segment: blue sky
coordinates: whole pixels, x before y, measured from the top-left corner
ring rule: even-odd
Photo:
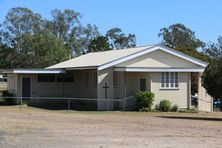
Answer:
[[[158,43],[161,41],[157,35],[159,32],[160,28],[176,23],[182,23],[196,32],[197,37],[206,42],[210,41],[215,42],[218,36],[222,34],[222,24],[221,11],[222,1],[220,0],[147,0],[77,0],[0,0],[0,22],[2,22],[8,10],[13,7],[26,7],[31,9],[35,12],[39,13],[46,18],[50,18],[50,11],[56,8],[61,9],[72,9],[79,12],[83,15],[82,22],[84,24],[90,23],[98,26],[101,33],[104,33],[112,27],[120,27],[126,33],[136,33],[138,45],[144,45]]]

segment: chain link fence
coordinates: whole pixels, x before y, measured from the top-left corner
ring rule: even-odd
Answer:
[[[98,107],[98,102],[102,102],[105,106],[105,108],[107,108],[102,110],[110,111],[115,110],[113,111],[118,111],[135,110],[136,106],[136,101],[135,97],[131,96],[124,99],[106,99],[86,98],[82,98],[62,97],[0,97],[1,100],[7,100],[7,101],[6,105],[15,104],[19,105],[20,111],[25,105],[29,106],[46,109],[55,110],[70,110],[89,111],[96,111]],[[110,107],[111,103],[112,105],[111,109]]]

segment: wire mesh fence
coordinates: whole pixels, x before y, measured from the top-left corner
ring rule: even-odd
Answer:
[[[107,99],[87,98],[83,98],[63,97],[0,97],[0,99],[8,100],[9,104],[15,104],[19,105],[19,109],[21,110],[22,109],[24,105],[41,108],[53,110],[75,110],[94,111],[98,110],[98,106],[102,104],[103,104],[103,109],[101,110],[110,111],[119,111],[134,110],[136,106],[136,101],[135,97],[131,96],[124,99]]]

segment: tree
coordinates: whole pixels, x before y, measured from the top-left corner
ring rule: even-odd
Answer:
[[[56,37],[52,34],[48,33],[44,34],[27,35],[23,35],[19,41],[20,47],[22,50],[19,52],[17,52],[17,56],[19,57],[17,68],[44,68],[58,63],[66,60],[69,59],[69,49],[64,45],[64,41],[63,40]]]
[[[120,28],[113,28],[108,31],[107,31],[106,35],[108,38],[110,42],[111,48],[114,49],[122,49],[126,48],[135,47],[136,45],[136,36],[134,34],[130,34],[126,35],[125,32],[124,34]]]
[[[17,41],[16,42],[16,37],[25,34],[32,34],[40,32],[42,23],[42,19],[41,15],[33,12],[29,9],[27,8],[18,7],[10,9],[5,18],[5,20],[3,24],[1,26],[1,34],[2,38],[5,43],[9,44],[9,46],[13,46]]]
[[[222,61],[220,60],[218,61],[214,61],[210,64],[209,64],[205,70],[204,74],[203,72],[202,80],[202,84],[206,89],[208,93],[209,94],[214,98],[222,98],[222,74],[221,76],[222,72]]]
[[[162,37],[162,43],[163,43],[167,46],[171,48],[177,49],[178,48],[185,48],[188,50],[195,50],[200,47],[204,47],[205,45],[205,43],[200,40],[196,38],[195,33],[195,32],[185,26],[186,25],[180,24],[173,24],[167,28],[163,28],[161,29],[159,34],[157,35],[160,37]]]
[[[88,24],[86,27],[82,26],[76,27],[72,29],[72,31],[69,36],[68,46],[71,46],[73,53],[74,56],[79,56],[79,55],[87,53],[89,49],[89,46],[92,40],[96,38],[96,37],[100,35],[99,30],[98,32],[98,27],[94,25]]]
[[[1,45],[0,48],[0,67],[3,68],[7,69],[16,68],[15,66],[19,63],[16,62],[18,61],[18,57],[17,57],[15,49],[11,48],[9,48],[9,47],[5,45]]]
[[[98,36],[97,38],[93,39],[90,43],[89,48],[89,52],[91,52],[104,51],[111,50],[110,45],[108,41],[108,38],[104,36]]]
[[[62,12],[61,10],[55,9],[51,11],[52,19],[53,20],[46,20],[45,22],[46,28],[50,30],[57,38],[61,38],[66,41],[66,40],[74,27],[76,27],[80,26],[80,24],[81,14],[78,12],[73,11],[75,10],[66,9]]]
[[[220,98],[221,100],[221,112],[222,110],[222,89],[222,38],[220,35],[218,38],[218,42],[216,43],[209,43],[207,47],[205,48],[204,49],[204,53],[210,57],[211,59],[210,63],[206,69],[205,70],[202,77],[202,83],[203,87],[207,90],[208,94],[209,94],[214,98]]]
[[[219,36],[218,38],[218,42],[216,43],[209,43],[206,48],[203,49],[204,53],[210,57],[210,59],[214,60],[218,60],[222,59],[222,36]]]
[[[205,47],[205,43],[199,39],[196,38],[195,33],[195,32],[185,26],[186,25],[180,24],[173,24],[167,28],[165,27],[161,29],[159,34],[158,35],[161,39],[162,37],[162,42],[164,45],[182,52],[189,55],[207,62],[209,61],[209,58],[205,55],[204,54],[197,51],[198,48],[202,48]]]
[[[218,60],[215,60],[210,63],[205,70],[202,76],[202,86],[206,89],[207,93],[213,97],[214,98],[221,99],[221,111],[222,109],[222,90],[222,59]]]

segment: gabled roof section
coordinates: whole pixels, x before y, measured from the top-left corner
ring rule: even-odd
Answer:
[[[112,67],[123,62],[125,62],[141,56],[152,52],[157,50],[161,50],[173,55],[190,62],[198,65],[202,67],[206,67],[208,64],[198,59],[192,57],[183,53],[167,47],[162,45],[152,45],[148,46],[144,46],[133,48],[119,50],[115,50],[100,52],[96,52],[87,54],[55,65],[51,66],[45,69],[87,69],[91,68],[101,70],[111,67]]]
[[[118,60],[127,56],[129,56],[142,51],[146,49],[154,47],[154,45],[150,45],[152,46],[144,46],[133,48],[124,49],[120,50],[114,50],[99,52],[95,52],[86,54],[72,59],[55,65],[45,68],[48,69],[68,69],[75,68],[73,69],[90,68],[97,68],[107,63],[110,63],[114,61]]]
[[[134,54],[127,56],[124,57],[117,60],[113,61],[109,63],[104,64],[99,67],[98,66],[98,70],[102,70],[113,66],[121,63],[124,62],[128,61],[141,56],[155,51],[157,50],[161,50],[171,54],[175,56],[179,57],[190,62],[198,65],[202,67],[205,67],[209,64],[198,59],[192,57],[183,53],[167,47],[163,45],[157,45],[155,46],[154,46],[150,48],[148,48]]]

